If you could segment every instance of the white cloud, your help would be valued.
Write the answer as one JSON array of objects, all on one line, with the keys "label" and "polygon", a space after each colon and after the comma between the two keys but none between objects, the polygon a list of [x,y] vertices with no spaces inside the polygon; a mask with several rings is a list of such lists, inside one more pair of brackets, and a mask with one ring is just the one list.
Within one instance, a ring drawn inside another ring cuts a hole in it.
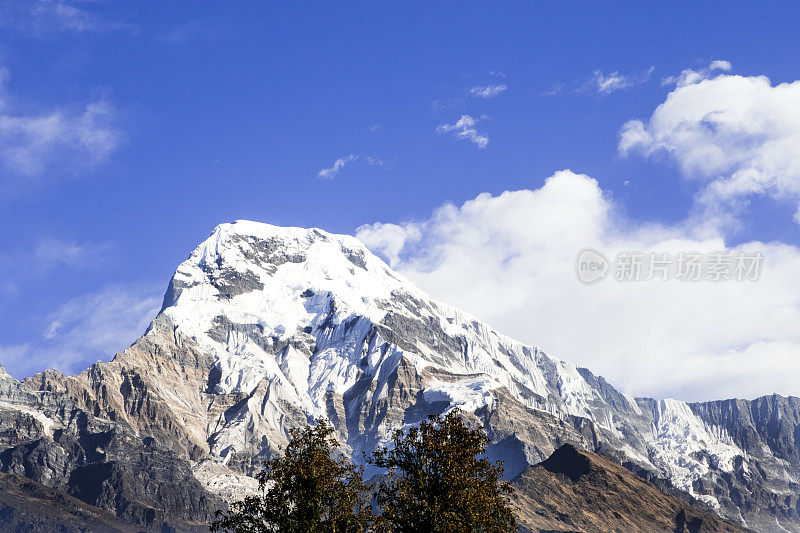
[{"label": "white cloud", "polygon": [[75,298],[67,302],[46,318],[40,340],[23,344],[0,346],[0,360],[8,372],[18,378],[26,377],[48,368],[55,368],[66,373],[78,373],[97,360],[110,360],[115,353],[123,350],[144,333],[147,326],[157,313],[162,302],[160,289],[150,284],[119,284],[108,286],[98,291]]},{"label": "white cloud", "polygon": [[40,241],[33,252],[33,260],[34,268],[39,271],[48,270],[60,264],[71,266],[92,266],[102,261],[109,252],[112,246],[110,243],[90,243],[78,244],[71,242],[66,242],[51,238],[45,238]]},{"label": "white cloud", "polygon": [[[698,205],[706,212],[705,217],[716,216],[723,219],[753,195],[763,195],[800,204],[800,81],[772,85],[768,77],[719,74],[712,78],[707,77],[712,69],[701,72],[684,72],[676,87],[656,109],[648,121],[632,120],[623,125],[620,133],[619,150],[622,155],[637,153],[646,156],[662,152],[677,162],[683,175],[700,183],[702,187],[697,196]],[[716,61],[713,71],[727,70],[730,65],[726,62]]]},{"label": "white cloud", "polygon": [[31,3],[30,15],[36,20],[36,24],[40,26],[46,26],[55,30],[63,30],[79,32],[89,31],[96,28],[99,23],[90,13],[62,1],[45,1],[35,1]]},{"label": "white cloud", "polygon": [[628,77],[621,75],[615,71],[605,76],[601,71],[596,70],[591,82],[599,93],[604,94],[609,94],[614,91],[629,87],[631,83]]},{"label": "white cloud", "polygon": [[92,166],[104,160],[117,149],[121,141],[121,134],[114,125],[114,110],[108,102],[102,100],[88,104],[79,111],[71,111],[64,109],[53,109],[37,115],[15,114],[11,108],[5,85],[8,77],[7,69],[0,72],[0,163],[8,173],[28,179],[37,178],[53,167],[73,170]]},{"label": "white cloud", "polygon": [[86,105],[82,112],[73,113],[57,110],[38,116],[17,116],[6,114],[0,115],[0,154],[7,169],[26,176],[36,176],[42,174],[49,167],[57,162],[61,163],[66,156],[73,165],[80,161],[84,164],[93,165],[104,160],[120,145],[120,134],[110,123],[113,111],[107,102],[99,101]]},{"label": "white cloud", "polygon": [[[107,359],[134,339],[132,329],[144,329],[137,327],[147,318],[141,314],[146,311],[153,317],[160,301],[158,288],[152,285],[138,283],[111,285],[100,291],[71,300],[48,315],[31,317],[32,321],[40,321],[41,335],[40,340],[19,344],[0,344],[0,362],[17,377],[23,377],[53,366],[63,371],[74,372],[99,359]],[[26,294],[22,289],[35,285],[51,272],[68,268],[89,272],[106,260],[113,247],[111,243],[78,243],[43,237],[37,244],[3,252],[0,256],[0,308],[7,312],[14,308],[14,301]]]},{"label": "white cloud", "polygon": [[541,93],[540,92],[540,96],[553,96],[558,94],[565,88],[565,84],[557,80],[550,89]]},{"label": "white cloud", "polygon": [[[362,156],[350,154],[336,160],[330,167],[320,170],[317,175],[321,178],[328,179],[333,179],[347,164],[359,160]],[[384,167],[384,161],[380,158],[367,155],[363,159],[368,165]]]},{"label": "white cloud", "polygon": [[[623,217],[594,179],[565,170],[550,177],[540,189],[505,192],[495,197],[486,192],[460,206],[442,205],[426,220],[401,224],[377,224],[360,227],[356,235],[370,247],[388,259],[392,265],[434,296],[465,309],[516,338],[540,346],[555,355],[588,367],[629,393],[659,397],[672,396],[690,400],[730,397],[752,397],[773,392],[800,394],[796,376],[800,375],[800,287],[795,277],[800,269],[800,248],[778,243],[751,242],[730,248],[721,233],[700,235],[689,221],[672,226],[638,224]],[[659,281],[623,283],[608,279],[587,287],[576,280],[575,264],[578,251],[590,246],[612,257],[620,251],[664,252],[729,250],[762,253],[765,262],[760,280],[748,282],[703,282]]]},{"label": "white cloud", "polygon": [[358,228],[357,237],[374,251],[386,258],[391,265],[396,266],[401,263],[400,254],[407,246],[422,239],[421,225],[415,224],[405,224],[401,226],[396,224],[376,222],[372,224],[364,225]]},{"label": "white cloud", "polygon": [[506,85],[502,84],[492,85],[494,84],[490,84],[485,86],[475,86],[470,88],[469,93],[470,95],[485,99],[487,98],[491,98],[500,94],[507,89]]},{"label": "white cloud", "polygon": [[668,85],[673,84],[680,86],[692,84],[711,77],[721,72],[729,72],[732,68],[731,62],[723,60],[714,60],[706,67],[698,70],[692,69],[684,69],[678,76],[670,76],[662,79],[662,85]]},{"label": "white cloud", "polygon": [[41,239],[33,248],[10,250],[0,254],[0,275],[7,280],[14,278],[26,278],[46,272],[60,266],[91,268],[103,262],[113,248],[112,243],[107,242],[97,243],[85,242],[80,244],[47,237]]},{"label": "white cloud", "polygon": [[708,68],[712,71],[719,70],[726,72],[732,70],[732,65],[729,61],[723,60],[715,60],[710,63]]},{"label": "white cloud", "polygon": [[[431,102],[432,109],[436,111],[443,111],[455,107],[464,108],[467,102],[470,97],[485,99],[493,98],[501,94],[507,90],[507,85],[500,83],[489,83],[485,85],[477,85],[470,87],[462,97],[446,99],[446,100],[439,99]],[[505,74],[498,72],[490,72],[490,76],[501,77],[505,77]]]},{"label": "white cloud", "polygon": [[328,168],[324,168],[317,173],[318,177],[328,179],[332,179],[338,174],[340,170],[344,168],[347,164],[356,160],[358,156],[351,154],[338,159]]},{"label": "white cloud", "polygon": [[648,81],[655,67],[650,67],[649,69],[637,75],[623,75],[616,71],[606,75],[601,70],[596,70],[593,76],[585,86],[594,90],[603,95],[607,95],[613,92],[628,88]]},{"label": "white cloud", "polygon": [[481,134],[475,129],[475,125],[478,123],[479,119],[475,119],[469,115],[462,115],[456,123],[439,125],[436,130],[437,133],[444,133],[453,132],[456,138],[468,140],[478,146],[480,150],[487,146],[489,141],[488,136]]}]

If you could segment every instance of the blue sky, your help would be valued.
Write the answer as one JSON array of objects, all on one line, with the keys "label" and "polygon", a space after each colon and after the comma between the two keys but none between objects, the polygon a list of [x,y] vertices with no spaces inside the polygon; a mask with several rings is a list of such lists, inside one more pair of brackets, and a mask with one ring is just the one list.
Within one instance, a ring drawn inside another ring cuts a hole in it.
[{"label": "blue sky", "polygon": [[[240,218],[354,234],[363,224],[426,224],[443,204],[459,206],[483,193],[541,189],[547,178],[564,169],[591,176],[613,207],[620,232],[643,227],[683,228],[685,237],[700,238],[684,228],[710,224],[727,247],[756,242],[800,246],[800,226],[792,219],[798,206],[797,190],[779,183],[799,181],[789,154],[775,185],[714,199],[712,217],[702,193],[743,165],[735,161],[697,170],[675,136],[647,121],[682,83],[672,78],[689,68],[702,79],[768,77],[768,88],[800,79],[800,5],[791,1],[766,7],[761,3],[523,2],[361,3],[29,1],[10,1],[0,8],[0,275],[0,361],[19,378],[50,364],[72,372],[127,346],[141,332],[177,264],[219,223]],[[438,287],[419,266],[432,251],[415,247],[394,265],[434,294],[486,317],[479,305]],[[586,348],[571,343],[562,355],[615,376],[637,394],[646,386],[616,371],[619,361],[593,359]],[[523,325],[488,312],[491,323],[533,343],[553,324]],[[623,127],[632,120],[642,120],[650,137],[626,153],[620,146]],[[793,340],[793,332],[759,330],[736,344]],[[678,383],[658,393],[700,397],[705,385]],[[764,137],[760,131],[744,131],[747,149]],[[766,380],[756,394],[783,386]],[[794,122],[781,147],[790,151]],[[559,354],[557,337],[544,347]],[[675,145],[665,150],[660,135]],[[767,309],[779,305],[765,296]]]}]

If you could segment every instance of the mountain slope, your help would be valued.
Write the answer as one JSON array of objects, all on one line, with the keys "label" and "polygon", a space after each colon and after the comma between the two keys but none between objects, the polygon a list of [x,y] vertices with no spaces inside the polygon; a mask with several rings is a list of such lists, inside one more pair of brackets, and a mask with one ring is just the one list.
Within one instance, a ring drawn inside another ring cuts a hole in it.
[{"label": "mountain slope", "polygon": [[608,531],[631,532],[717,532],[744,533],[745,528],[723,520],[714,514],[698,509],[662,492],[654,486],[617,464],[597,454],[578,450],[568,443],[555,451],[548,459],[537,465],[526,468],[512,483],[517,495],[518,521],[522,531],[564,531],[585,532]]},{"label": "mountain slope", "polygon": [[0,530],[30,533],[49,533],[55,531],[66,533],[133,533],[137,531],[133,526],[122,522],[113,515],[85,503],[64,493],[41,484],[24,477],[11,474],[0,474]]},{"label": "mountain slope", "polygon": [[[224,501],[209,493],[196,478],[190,461],[183,450],[167,439],[154,438],[125,423],[113,410],[103,411],[95,406],[87,409],[69,395],[48,386],[37,392],[29,384],[16,381],[0,367],[0,470],[5,473],[19,475],[58,490],[143,529],[161,530],[164,525],[189,530],[209,522],[214,510],[225,506]],[[113,392],[113,381],[98,383],[98,391]]]},{"label": "mountain slope", "polygon": [[[57,430],[87,438],[101,429],[83,429],[41,408],[42,399],[54,398],[132,438],[149,439],[150,446],[169,454],[171,467],[192,476],[203,491],[192,489],[189,507],[178,502],[163,511],[181,513],[183,518],[207,516],[220,502],[254,489],[252,476],[260,467],[260,460],[277,452],[286,442],[288,429],[327,416],[356,462],[395,429],[456,407],[467,413],[473,424],[484,427],[490,438],[489,456],[505,459],[509,476],[543,460],[565,442],[604,454],[655,482],[677,488],[726,517],[765,532],[780,527],[800,532],[797,502],[799,469],[797,398],[745,405],[735,401],[697,404],[625,396],[593,373],[502,335],[470,315],[436,301],[392,271],[356,239],[312,229],[285,228],[243,221],[221,225],[179,266],[169,285],[162,309],[144,336],[109,363],[98,363],[75,377],[49,370],[12,386],[33,398],[27,403],[2,401],[33,412],[52,430],[43,435],[31,432],[4,447],[43,438],[49,447]],[[50,485],[63,484],[72,467],[44,468],[38,477]],[[123,512],[113,499],[99,503],[116,513]],[[86,454],[98,466],[110,462],[96,454]],[[0,463],[3,471],[19,471],[18,463]]]}]

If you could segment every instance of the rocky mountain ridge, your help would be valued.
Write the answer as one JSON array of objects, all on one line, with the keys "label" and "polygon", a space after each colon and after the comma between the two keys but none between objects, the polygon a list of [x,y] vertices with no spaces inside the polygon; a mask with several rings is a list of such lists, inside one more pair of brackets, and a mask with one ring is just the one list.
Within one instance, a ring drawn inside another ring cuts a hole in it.
[{"label": "rocky mountain ridge", "polygon": [[[680,490],[720,515],[758,531],[800,531],[800,399],[775,396],[750,401],[732,400],[694,404],[627,396],[588,371],[502,335],[474,317],[436,301],[397,274],[355,239],[313,229],[287,228],[243,221],[220,225],[175,271],[161,310],[144,336],[109,363],[98,363],[75,377],[49,370],[20,382],[0,376],[0,470],[26,475],[51,486],[65,487],[83,500],[150,527],[174,513],[186,525],[205,516],[222,501],[255,489],[252,477],[261,462],[286,443],[287,430],[325,416],[331,420],[348,452],[357,462],[395,429],[457,406],[490,437],[489,456],[504,459],[511,476],[545,459],[565,442],[601,453],[664,486]],[[137,458],[147,480],[145,494],[131,495],[121,457],[128,453]],[[74,471],[96,463],[103,488],[98,494],[76,487]],[[178,497],[156,504],[169,479],[181,486]],[[149,502],[150,510],[139,509],[133,502]]]},{"label": "rocky mountain ridge", "polygon": [[541,532],[580,532],[590,533],[598,531],[687,533],[708,532],[745,533],[747,529],[725,520],[710,512],[699,509],[661,491],[656,487],[617,464],[599,455],[577,449],[566,443],[542,463],[525,469],[512,483],[518,496],[516,502],[518,521],[521,531]]}]

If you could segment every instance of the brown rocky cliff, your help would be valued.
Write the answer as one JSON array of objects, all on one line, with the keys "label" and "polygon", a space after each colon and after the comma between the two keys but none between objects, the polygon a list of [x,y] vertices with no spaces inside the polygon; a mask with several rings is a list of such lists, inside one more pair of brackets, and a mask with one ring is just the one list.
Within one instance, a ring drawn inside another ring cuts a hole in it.
[{"label": "brown rocky cliff", "polygon": [[600,455],[580,450],[568,444],[557,450],[543,462],[527,468],[512,481],[516,494],[517,518],[522,531],[583,532],[670,532],[687,533],[710,532],[744,532],[748,530],[708,512],[685,503],[663,492],[653,485],[616,463]]}]

